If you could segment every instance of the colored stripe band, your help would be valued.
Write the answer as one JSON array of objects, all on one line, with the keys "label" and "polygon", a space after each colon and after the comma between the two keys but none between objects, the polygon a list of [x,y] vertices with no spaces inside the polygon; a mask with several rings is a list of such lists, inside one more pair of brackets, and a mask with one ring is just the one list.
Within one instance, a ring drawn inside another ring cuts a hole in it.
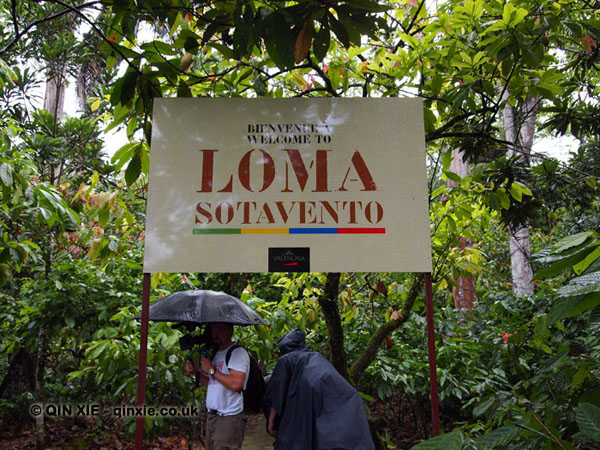
[{"label": "colored stripe band", "polygon": [[192,234],[241,234],[241,229],[237,228],[238,229],[214,228],[212,229],[194,229]]},{"label": "colored stripe band", "polygon": [[194,235],[201,235],[240,234],[386,234],[386,228],[200,228],[192,230]]}]

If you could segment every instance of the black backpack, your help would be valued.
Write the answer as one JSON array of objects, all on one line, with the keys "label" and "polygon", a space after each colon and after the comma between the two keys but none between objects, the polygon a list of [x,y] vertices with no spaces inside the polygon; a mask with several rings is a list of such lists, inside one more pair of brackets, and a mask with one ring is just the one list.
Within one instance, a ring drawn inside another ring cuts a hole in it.
[{"label": "black backpack", "polygon": [[[250,365],[248,379],[246,387],[243,391],[243,396],[244,412],[253,415],[263,412],[264,395],[266,390],[266,386],[263,375],[255,358],[250,355]],[[235,344],[228,349],[225,362],[228,368],[229,368],[228,364],[232,353],[234,349],[240,347],[239,345]]]}]

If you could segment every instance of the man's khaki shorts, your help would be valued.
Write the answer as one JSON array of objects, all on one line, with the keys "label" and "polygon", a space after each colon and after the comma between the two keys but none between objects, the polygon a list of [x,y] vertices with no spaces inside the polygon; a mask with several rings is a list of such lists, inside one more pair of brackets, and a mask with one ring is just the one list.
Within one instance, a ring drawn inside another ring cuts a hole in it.
[{"label": "man's khaki shorts", "polygon": [[206,450],[240,450],[244,439],[245,429],[247,420],[247,416],[243,413],[231,416],[221,416],[217,414],[211,414],[209,413],[207,417],[206,436]]}]

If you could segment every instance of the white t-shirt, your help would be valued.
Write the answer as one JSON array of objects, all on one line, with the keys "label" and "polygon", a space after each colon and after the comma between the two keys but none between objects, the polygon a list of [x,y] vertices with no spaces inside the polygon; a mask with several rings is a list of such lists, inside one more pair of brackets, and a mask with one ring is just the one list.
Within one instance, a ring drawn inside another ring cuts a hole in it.
[{"label": "white t-shirt", "polygon": [[[243,395],[241,391],[237,393],[227,388],[210,376],[207,390],[206,405],[208,410],[216,410],[222,415],[235,415],[243,412]],[[228,348],[217,352],[212,361],[213,365],[217,371],[226,374],[230,374],[229,368],[245,373],[243,388],[247,387],[246,386],[249,374],[250,360],[248,353],[244,348],[240,347],[233,350],[229,361],[228,368],[225,361]]]}]

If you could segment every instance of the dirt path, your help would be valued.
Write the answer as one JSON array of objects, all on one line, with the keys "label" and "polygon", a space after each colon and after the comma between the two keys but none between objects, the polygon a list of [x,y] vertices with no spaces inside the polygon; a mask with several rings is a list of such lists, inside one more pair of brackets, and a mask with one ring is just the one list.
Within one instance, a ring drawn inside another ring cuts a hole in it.
[{"label": "dirt path", "polygon": [[272,450],[273,446],[274,438],[269,435],[266,431],[266,424],[265,417],[262,415],[250,416],[247,426],[243,446],[243,450]]}]

